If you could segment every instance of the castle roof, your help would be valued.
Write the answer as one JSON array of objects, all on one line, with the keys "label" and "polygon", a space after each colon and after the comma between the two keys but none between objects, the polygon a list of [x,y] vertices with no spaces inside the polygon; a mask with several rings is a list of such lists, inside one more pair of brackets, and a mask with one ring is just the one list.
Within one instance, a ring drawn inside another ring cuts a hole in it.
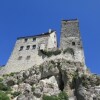
[{"label": "castle roof", "polygon": [[56,32],[54,30],[50,30],[52,31],[48,32],[36,35],[31,36],[19,37],[17,39],[29,38],[33,37],[37,37],[48,36],[53,32]]},{"label": "castle roof", "polygon": [[65,22],[70,21],[78,21],[78,19],[68,19],[66,20],[61,20],[63,21],[67,21]]}]

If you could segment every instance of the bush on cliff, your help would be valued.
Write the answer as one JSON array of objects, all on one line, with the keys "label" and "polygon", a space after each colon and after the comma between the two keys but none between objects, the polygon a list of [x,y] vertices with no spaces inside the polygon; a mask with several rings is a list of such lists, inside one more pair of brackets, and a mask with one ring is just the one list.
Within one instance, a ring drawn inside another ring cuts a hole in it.
[{"label": "bush on cliff", "polygon": [[56,55],[54,56],[61,54],[61,50],[56,49],[58,50],[54,51],[49,51],[43,50],[45,51],[41,50],[41,53],[47,56],[47,57],[51,57],[52,55]]},{"label": "bush on cliff", "polygon": [[57,95],[59,96],[51,96],[43,95],[43,100],[68,100],[68,96],[66,92],[62,92]]},{"label": "bush on cliff", "polygon": [[0,100],[10,100],[6,93],[5,93],[1,91],[0,92]]},{"label": "bush on cliff", "polygon": [[12,89],[8,86],[6,86],[2,83],[0,83],[0,90],[5,91],[10,91]]}]

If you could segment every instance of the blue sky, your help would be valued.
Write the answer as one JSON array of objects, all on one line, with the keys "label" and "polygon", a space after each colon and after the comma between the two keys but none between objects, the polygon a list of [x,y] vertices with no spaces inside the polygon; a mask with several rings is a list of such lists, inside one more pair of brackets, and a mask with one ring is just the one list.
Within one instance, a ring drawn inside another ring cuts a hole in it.
[{"label": "blue sky", "polygon": [[100,74],[100,0],[0,0],[0,65],[4,65],[6,64],[9,57],[10,57],[11,51],[12,51],[17,37],[31,35],[39,34],[40,33],[47,32],[49,28],[53,29],[57,31],[58,38],[60,39],[61,24],[61,20],[64,19],[71,19],[78,18],[78,19],[80,22],[80,30],[82,38],[84,50],[85,54],[86,64],[88,67],[93,73],[97,73]]}]

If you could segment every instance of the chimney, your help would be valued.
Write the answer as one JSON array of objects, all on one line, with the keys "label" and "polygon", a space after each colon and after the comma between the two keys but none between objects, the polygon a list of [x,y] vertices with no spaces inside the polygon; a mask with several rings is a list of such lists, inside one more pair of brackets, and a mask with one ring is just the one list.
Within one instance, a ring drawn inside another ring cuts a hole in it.
[{"label": "chimney", "polygon": [[49,33],[51,33],[52,29],[49,29]]}]

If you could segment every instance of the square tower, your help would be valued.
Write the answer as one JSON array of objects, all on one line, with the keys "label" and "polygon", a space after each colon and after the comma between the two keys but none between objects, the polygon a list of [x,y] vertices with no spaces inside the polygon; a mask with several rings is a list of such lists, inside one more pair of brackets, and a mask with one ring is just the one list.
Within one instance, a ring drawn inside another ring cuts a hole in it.
[{"label": "square tower", "polygon": [[76,19],[72,19],[74,20],[62,20],[61,34],[60,46],[63,50],[64,49],[68,47],[77,47],[75,46],[79,47],[82,47],[82,44],[80,36],[79,25],[79,21]]},{"label": "square tower", "polygon": [[60,48],[64,50],[65,49],[69,48],[73,49],[74,53],[74,58],[77,62],[78,61],[84,62],[84,54],[82,46],[82,43],[80,35],[79,26],[79,21],[76,19],[72,19],[74,20],[62,20],[61,35],[60,44]]}]

